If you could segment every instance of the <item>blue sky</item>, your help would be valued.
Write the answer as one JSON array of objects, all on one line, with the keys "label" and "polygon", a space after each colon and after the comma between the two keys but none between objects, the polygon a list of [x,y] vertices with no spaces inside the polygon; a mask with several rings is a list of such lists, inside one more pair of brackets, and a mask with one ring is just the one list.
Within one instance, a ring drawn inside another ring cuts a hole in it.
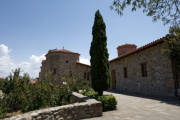
[{"label": "blue sky", "polygon": [[[118,45],[128,43],[132,43],[137,45],[138,47],[164,36],[168,33],[168,26],[164,26],[162,22],[152,22],[152,18],[148,17],[139,10],[136,12],[131,12],[128,8],[124,13],[124,15],[120,17],[119,15],[110,9],[110,4],[111,6],[113,0],[0,0],[0,46],[1,44],[0,53],[0,77],[8,74],[12,68],[19,66],[23,68],[25,72],[29,72],[33,76],[37,76],[38,70],[39,72],[40,62],[43,58],[42,56],[47,53],[49,49],[53,49],[56,48],[61,49],[64,45],[64,48],[81,54],[81,58],[86,62],[90,59],[89,52],[90,45],[92,38],[92,28],[94,20],[94,16],[95,12],[99,9],[103,17],[106,24],[107,35],[108,41],[108,50],[110,55],[110,59],[117,57],[117,53],[116,49]],[[3,58],[1,54],[8,56],[8,58]],[[5,62],[9,60],[12,63]],[[29,63],[28,67],[23,67],[28,64]]]}]

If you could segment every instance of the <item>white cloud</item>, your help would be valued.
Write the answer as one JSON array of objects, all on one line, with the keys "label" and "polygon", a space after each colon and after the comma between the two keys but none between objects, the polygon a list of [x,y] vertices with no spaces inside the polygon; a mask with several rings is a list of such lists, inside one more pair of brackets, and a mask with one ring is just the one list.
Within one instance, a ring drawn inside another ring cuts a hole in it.
[{"label": "white cloud", "polygon": [[9,56],[0,56],[0,77],[7,77],[5,76],[9,75],[10,72],[14,69],[15,69],[15,65]]},{"label": "white cloud", "polygon": [[9,54],[10,52],[10,51],[6,45],[2,44],[0,46],[0,77],[5,77],[9,75],[11,71],[17,68],[21,68],[22,72],[25,73],[25,72],[29,73],[31,77],[38,77],[39,72],[40,70],[41,62],[44,58],[45,60],[45,54],[38,56],[34,55],[30,56],[28,61],[23,61],[19,63],[14,63]]},{"label": "white cloud", "polygon": [[32,55],[30,58],[33,62],[38,63],[45,59],[45,54],[44,54],[40,56]]},{"label": "white cloud", "polygon": [[41,63],[41,61],[45,59],[45,54],[39,56],[33,55],[30,57],[29,56],[30,61],[29,62],[23,61],[25,62],[22,62],[18,65],[19,67],[20,68],[24,71],[22,72],[26,72],[30,74],[30,76],[34,77],[38,77],[39,75]]},{"label": "white cloud", "polygon": [[80,63],[84,63],[85,64],[90,65],[90,60],[86,58],[80,57]]},{"label": "white cloud", "polygon": [[9,52],[9,50],[7,46],[3,44],[1,44],[0,47],[0,56],[7,56]]},{"label": "white cloud", "polygon": [[41,61],[45,59],[45,54],[39,56],[33,55],[30,57],[29,56],[29,61],[27,62],[28,61],[24,61],[17,65],[18,67],[22,69],[24,73],[29,73],[31,77],[38,77],[39,75],[41,63]]},{"label": "white cloud", "polygon": [[10,59],[9,53],[10,51],[6,45],[2,44],[0,46],[0,78],[2,76],[3,77],[7,76],[11,71],[11,70],[15,68],[15,65],[11,58]]}]

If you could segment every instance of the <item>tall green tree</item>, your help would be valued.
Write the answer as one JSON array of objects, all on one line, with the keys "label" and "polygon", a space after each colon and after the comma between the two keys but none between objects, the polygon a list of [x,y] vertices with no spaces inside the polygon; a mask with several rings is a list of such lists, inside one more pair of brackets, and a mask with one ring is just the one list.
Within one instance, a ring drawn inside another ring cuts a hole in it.
[{"label": "tall green tree", "polygon": [[180,26],[174,26],[170,27],[169,31],[169,35],[167,35],[167,38],[169,39],[166,40],[169,46],[169,47],[166,51],[170,57],[172,61],[172,68],[174,76],[173,78],[175,83],[175,96],[177,96],[177,90],[179,86],[180,88],[179,84],[180,80],[179,82],[178,77],[179,76],[178,71],[180,71]]},{"label": "tall green tree", "polygon": [[180,0],[113,0],[113,3],[111,7],[113,9],[119,14],[122,15],[125,8],[129,6],[130,7],[132,11],[136,11],[138,9],[142,9],[144,13],[148,16],[152,16],[153,17],[153,21],[161,20],[165,23],[163,24],[168,24],[175,25],[180,24]]},{"label": "tall green tree", "polygon": [[94,90],[98,92],[99,95],[103,95],[103,91],[108,89],[110,85],[110,81],[109,66],[109,62],[108,60],[109,56],[107,48],[107,43],[106,30],[106,26],[100,13],[99,10],[95,13],[95,19],[92,32],[93,38],[92,42],[91,43],[90,53],[91,59],[90,58],[91,66],[91,74],[92,86]]},{"label": "tall green tree", "polygon": [[170,56],[174,63],[176,68],[174,69],[177,69],[179,72],[180,68],[180,27],[178,26],[172,26],[174,27],[170,27],[169,31],[169,35],[167,40],[169,45],[169,49],[168,51]]}]

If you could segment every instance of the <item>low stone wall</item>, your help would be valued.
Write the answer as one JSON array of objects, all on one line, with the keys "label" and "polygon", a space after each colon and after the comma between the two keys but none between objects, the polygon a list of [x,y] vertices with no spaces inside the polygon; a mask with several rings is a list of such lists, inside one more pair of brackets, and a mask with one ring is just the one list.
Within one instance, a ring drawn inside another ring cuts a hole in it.
[{"label": "low stone wall", "polygon": [[101,102],[95,100],[77,93],[74,92],[73,95],[74,99],[76,102],[77,103],[61,106],[55,107],[38,110],[30,112],[20,115],[14,116],[10,118],[5,119],[8,120],[77,120],[87,118],[102,116],[102,106]]}]

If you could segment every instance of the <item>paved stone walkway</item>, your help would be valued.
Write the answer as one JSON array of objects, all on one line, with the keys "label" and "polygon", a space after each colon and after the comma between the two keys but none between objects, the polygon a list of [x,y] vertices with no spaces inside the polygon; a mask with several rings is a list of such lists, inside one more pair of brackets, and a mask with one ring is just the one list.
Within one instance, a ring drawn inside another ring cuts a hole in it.
[{"label": "paved stone walkway", "polygon": [[102,117],[87,119],[85,120],[180,120],[180,101],[172,98],[155,99],[149,98],[132,96],[123,94],[113,93],[107,92],[104,94],[112,94],[116,97],[118,101],[117,110],[108,112],[104,112]]}]

